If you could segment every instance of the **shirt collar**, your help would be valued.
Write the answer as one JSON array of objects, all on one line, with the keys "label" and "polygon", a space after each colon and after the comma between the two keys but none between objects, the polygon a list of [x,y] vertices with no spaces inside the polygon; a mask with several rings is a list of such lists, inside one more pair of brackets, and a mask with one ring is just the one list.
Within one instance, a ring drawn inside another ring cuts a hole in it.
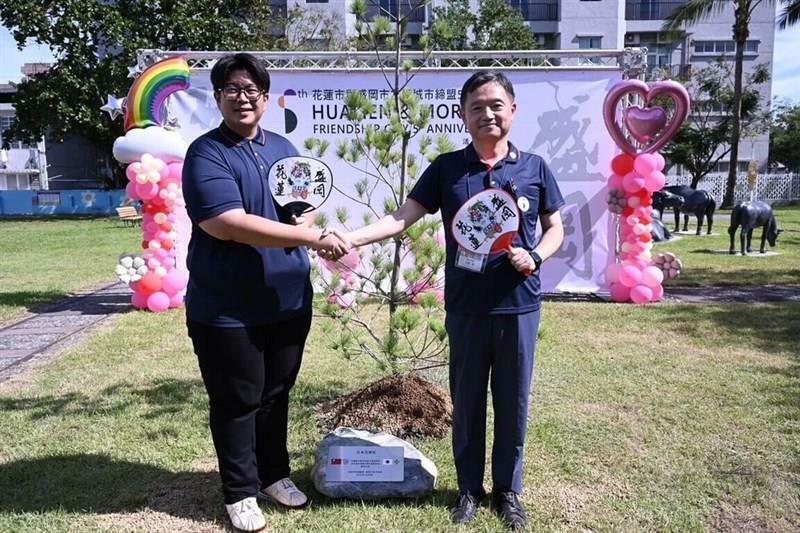
[{"label": "shirt collar", "polygon": [[232,146],[240,146],[249,141],[254,142],[263,146],[266,142],[266,135],[263,129],[259,125],[256,136],[254,138],[250,139],[243,137],[228,127],[223,121],[220,125],[219,128],[221,134]]},{"label": "shirt collar", "polygon": [[[504,164],[516,164],[520,157],[520,152],[509,140],[508,145],[508,154],[498,162],[502,162]],[[474,148],[473,144],[471,142],[465,149],[465,156],[468,162],[483,164]]]}]

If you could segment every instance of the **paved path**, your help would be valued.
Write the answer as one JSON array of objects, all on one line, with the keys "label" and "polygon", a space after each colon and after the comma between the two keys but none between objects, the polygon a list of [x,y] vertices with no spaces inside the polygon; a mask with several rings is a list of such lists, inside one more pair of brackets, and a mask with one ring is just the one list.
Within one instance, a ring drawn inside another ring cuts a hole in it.
[{"label": "paved path", "polygon": [[[95,291],[77,295],[41,308],[25,317],[0,328],[0,383],[25,371],[31,363],[43,361],[55,355],[64,348],[82,339],[88,333],[87,329],[121,313],[130,311],[130,289],[122,283],[115,283]],[[780,286],[712,287],[668,287],[665,301],[675,303],[744,303],[790,301],[800,302],[800,285]],[[551,301],[603,301],[595,295],[575,294],[547,294],[544,299]]]},{"label": "paved path", "polygon": [[115,283],[95,291],[76,295],[43,307],[25,317],[0,328],[0,382],[20,373],[35,359],[40,360],[52,355],[81,338],[86,329],[115,315],[130,310],[130,289],[122,283]]}]

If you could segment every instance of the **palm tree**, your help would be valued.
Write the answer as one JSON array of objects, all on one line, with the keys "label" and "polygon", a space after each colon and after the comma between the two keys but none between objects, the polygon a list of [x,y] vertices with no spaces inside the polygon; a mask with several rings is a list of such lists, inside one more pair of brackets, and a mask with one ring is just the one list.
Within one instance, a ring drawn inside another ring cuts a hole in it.
[{"label": "palm tree", "polygon": [[749,36],[749,26],[753,12],[764,0],[690,0],[676,9],[666,20],[662,29],[671,32],[680,30],[683,25],[695,23],[708,18],[713,14],[719,14],[732,2],[734,9],[733,38],[736,44],[734,70],[734,92],[732,100],[732,113],[730,142],[731,146],[729,172],[722,207],[732,207],[738,169],[738,148],[741,131],[741,108],[744,50],[746,41]]},{"label": "palm tree", "polygon": [[782,30],[797,23],[800,18],[800,0],[782,0],[785,6],[779,15],[777,20],[778,28]]},{"label": "palm tree", "polygon": [[[733,38],[736,44],[734,70],[734,92],[732,100],[733,115],[732,113],[730,141],[731,146],[729,172],[722,207],[732,207],[738,169],[738,152],[741,133],[741,110],[744,48],[750,33],[749,26],[753,12],[764,0],[690,0],[673,11],[662,27],[663,31],[671,32],[680,30],[683,25],[695,23],[722,12],[726,6],[732,3],[734,8]],[[779,28],[784,29],[797,23],[800,18],[800,0],[780,0],[785,6],[778,17],[777,22]]]}]

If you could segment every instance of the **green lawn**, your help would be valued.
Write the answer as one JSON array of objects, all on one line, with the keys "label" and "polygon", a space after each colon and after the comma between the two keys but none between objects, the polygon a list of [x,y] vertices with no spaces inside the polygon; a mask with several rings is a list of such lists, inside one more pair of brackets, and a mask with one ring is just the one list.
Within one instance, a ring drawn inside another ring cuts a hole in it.
[{"label": "green lawn", "polygon": [[[730,211],[721,211],[725,218],[718,218],[714,223],[711,236],[705,235],[705,225],[701,236],[695,236],[696,218],[690,217],[689,229],[693,234],[681,235],[679,240],[655,244],[653,253],[672,252],[682,259],[684,270],[683,274],[674,280],[668,281],[667,285],[697,286],[720,285],[800,284],[800,207],[777,208],[775,212],[779,227],[784,230],[779,237],[775,248],[767,247],[768,251],[774,251],[778,254],[763,256],[757,252],[760,246],[761,228],[754,231],[752,241],[754,254],[746,256],[728,254],[730,243],[728,231],[730,220]],[[670,212],[664,215],[665,224],[671,232],[674,227],[674,215]],[[735,248],[739,251],[739,232],[735,239]],[[681,216],[681,229],[683,224]]]},{"label": "green lawn", "polygon": [[[787,531],[800,529],[800,328],[800,303],[712,305],[665,304],[642,306],[589,303],[547,303],[542,321],[526,456],[524,501],[529,510],[532,531]],[[226,529],[213,450],[207,426],[206,398],[185,331],[182,310],[158,314],[130,312],[100,328],[87,340],[46,365],[0,387],[0,531],[214,531]],[[33,305],[91,285],[111,282],[118,253],[137,248],[140,232],[109,219],[0,221],[0,319],[17,316]],[[272,531],[451,531],[447,506],[457,491],[449,440],[418,439],[414,442],[438,465],[440,477],[433,497],[411,502],[337,502],[313,493],[314,505],[304,512],[286,513],[268,509]],[[292,397],[290,439],[296,481],[309,490],[314,447],[323,435],[312,413],[320,402],[365,385],[380,376],[368,360],[343,361],[327,347],[319,318],[314,326],[300,378]],[[741,258],[701,251],[727,248],[725,225],[717,224],[718,237],[690,237],[655,248],[676,251],[688,270],[676,283],[695,284],[798,282],[800,208],[777,212],[783,229],[775,257]],[[461,530],[495,531],[501,524],[484,508],[475,525]]]},{"label": "green lawn", "polygon": [[[659,531],[746,530],[787,531],[800,529],[800,376],[797,351],[800,304],[706,306],[666,304],[644,307],[626,305],[550,303],[546,307],[540,339],[528,442],[523,500],[531,513],[532,531]],[[225,525],[206,415],[206,398],[185,332],[182,311],[160,314],[131,312],[22,382],[5,383],[0,394],[0,531],[215,531]],[[417,439],[414,443],[436,462],[440,475],[434,496],[414,502],[337,502],[313,493],[314,505],[304,512],[283,513],[270,508],[267,517],[274,531],[450,531],[447,506],[457,489],[448,440]],[[327,349],[317,322],[291,405],[291,454],[298,484],[309,490],[314,447],[323,435],[316,425],[312,409],[322,401],[370,382],[378,376],[367,360],[344,361]],[[488,509],[483,509],[473,530],[491,531],[501,526]],[[648,334],[644,324],[670,325]]]},{"label": "green lawn", "polygon": [[79,219],[59,218],[38,218],[34,219],[0,219],[0,323],[19,316],[35,306],[61,298],[72,292],[115,281],[114,269],[120,252],[140,250],[141,229],[125,226],[114,218]]}]

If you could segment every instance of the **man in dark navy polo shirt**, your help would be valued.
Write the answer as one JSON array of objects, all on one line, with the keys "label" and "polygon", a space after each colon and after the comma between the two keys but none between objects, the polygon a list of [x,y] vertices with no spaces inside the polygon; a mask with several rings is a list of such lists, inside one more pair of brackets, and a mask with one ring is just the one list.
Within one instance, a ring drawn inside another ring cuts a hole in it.
[{"label": "man in dark navy polo shirt", "polygon": [[[490,382],[495,418],[492,457],[493,504],[500,517],[513,529],[524,527],[527,519],[518,497],[522,490],[522,461],[540,305],[539,269],[543,262],[560,248],[564,235],[559,209],[565,204],[554,177],[541,157],[520,151],[507,140],[516,110],[512,85],[501,72],[477,72],[464,83],[461,96],[461,115],[472,137],[472,143],[464,149],[439,156],[425,171],[405,202],[395,213],[349,234],[339,234],[356,247],[402,233],[424,215],[441,210],[446,240],[445,294],[446,322],[450,346],[450,389],[454,407],[452,444],[460,494],[451,513],[455,523],[472,521],[485,492],[483,487],[486,426],[486,389]],[[451,224],[457,211],[470,197],[489,187],[502,188],[515,198],[523,219],[510,251],[488,256],[483,263],[470,260],[452,237]],[[535,236],[538,222],[542,224],[542,236],[537,243]]]},{"label": "man in dark navy polo shirt", "polygon": [[226,509],[235,529],[254,532],[265,528],[266,522],[255,497],[267,498],[287,507],[303,507],[308,498],[291,482],[287,444],[288,397],[298,372],[311,320],[312,289],[309,277],[309,261],[305,246],[310,246],[336,259],[347,250],[339,238],[311,227],[312,217],[297,221],[271,198],[267,177],[270,165],[278,159],[299,154],[288,140],[258,126],[268,102],[269,76],[263,65],[249,53],[221,57],[211,71],[214,96],[223,118],[222,125],[195,140],[188,149],[183,171],[183,190],[192,227],[187,260],[190,276],[186,298],[187,325],[209,398],[211,432],[218,458]]}]

